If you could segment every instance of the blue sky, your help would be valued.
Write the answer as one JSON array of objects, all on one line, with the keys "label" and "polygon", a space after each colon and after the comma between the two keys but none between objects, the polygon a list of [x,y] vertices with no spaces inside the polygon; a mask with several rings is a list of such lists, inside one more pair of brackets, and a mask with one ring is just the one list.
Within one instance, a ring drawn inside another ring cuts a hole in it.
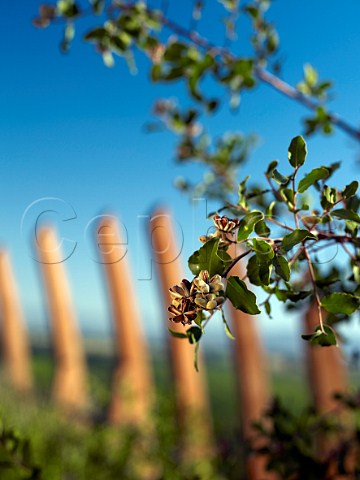
[{"label": "blue sky", "polygon": [[[141,299],[145,327],[149,334],[161,335],[163,312],[159,304],[155,281],[136,281],[150,260],[146,236],[139,217],[147,214],[155,204],[167,204],[184,230],[184,268],[186,258],[198,245],[195,238],[207,228],[204,201],[196,211],[187,198],[175,190],[172,180],[179,175],[191,177],[199,174],[199,170],[189,166],[181,167],[174,164],[173,157],[174,137],[167,133],[146,134],[142,126],[151,119],[151,107],[158,97],[184,96],[183,87],[150,85],[141,59],[137,76],[130,75],[123,61],[119,59],[114,69],[107,69],[92,47],[81,42],[81,25],[70,54],[63,56],[58,49],[61,33],[58,27],[38,31],[30,24],[40,2],[34,0],[25,2],[0,2],[1,73],[0,78],[0,151],[2,208],[0,212],[0,243],[10,249],[26,317],[31,326],[44,326],[46,315],[37,263],[31,257],[28,233],[22,234],[20,227],[22,216],[29,205],[43,197],[58,197],[75,210],[77,218],[59,226],[62,234],[78,242],[76,251],[66,263],[79,319],[83,328],[107,330],[111,324],[99,265],[92,260],[84,234],[86,226],[93,217],[107,211],[119,215],[128,232],[129,254],[137,290]],[[360,32],[358,26],[360,3],[347,0],[340,4],[323,0],[276,0],[269,16],[276,22],[282,43],[283,77],[291,83],[296,83],[302,78],[302,65],[308,62],[315,66],[323,79],[334,79],[336,96],[331,103],[332,108],[355,125],[359,123],[360,51]],[[260,142],[242,173],[258,176],[275,157],[286,164],[286,152],[290,139],[303,131],[299,119],[307,113],[301,106],[292,103],[266,86],[259,86],[253,94],[244,95],[239,112],[235,115],[225,108],[210,123],[214,134],[229,130],[259,133]],[[345,168],[337,179],[340,185],[359,177],[359,167],[355,165],[358,148],[353,141],[338,132],[332,138],[316,137],[309,139],[308,170],[318,164],[342,160]],[[216,1],[208,1],[208,12],[199,27],[220,37],[223,33],[214,27],[220,9]],[[260,323],[265,331],[283,331],[294,340],[298,328],[276,319],[271,321],[263,319]],[[172,0],[170,14],[175,18],[186,19],[188,2],[177,2]],[[140,254],[138,245],[144,245]]]}]

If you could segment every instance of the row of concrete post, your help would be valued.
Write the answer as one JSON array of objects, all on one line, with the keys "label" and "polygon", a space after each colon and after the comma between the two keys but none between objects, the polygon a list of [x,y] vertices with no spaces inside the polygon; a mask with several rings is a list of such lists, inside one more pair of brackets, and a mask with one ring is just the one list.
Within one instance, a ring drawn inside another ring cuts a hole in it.
[{"label": "row of concrete post", "polygon": [[[151,415],[155,394],[148,346],[143,331],[129,265],[126,258],[119,259],[118,245],[122,245],[116,218],[103,216],[98,228],[96,242],[101,245],[102,263],[106,274],[109,297],[113,314],[117,362],[113,376],[111,400],[108,411],[108,422],[119,425],[134,424],[142,427],[147,423],[151,423]],[[81,410],[88,406],[87,371],[85,354],[68,283],[64,264],[61,259],[56,233],[51,227],[41,227],[37,236],[39,263],[42,271],[48,307],[55,363],[52,395],[55,402],[63,408]],[[177,416],[186,447],[185,455],[210,455],[214,448],[211,415],[205,377],[205,365],[201,358],[199,374],[194,367],[194,354],[193,345],[168,335],[168,343]],[[239,423],[245,441],[253,436],[253,422],[259,419],[268,405],[269,399],[269,389],[265,355],[256,326],[256,318],[229,308],[234,336],[233,353],[238,391]],[[28,392],[33,386],[29,345],[15,282],[8,253],[3,250],[0,254],[0,297],[3,365],[15,389]],[[317,411],[326,412],[334,408],[333,392],[346,390],[346,376],[340,350],[336,348],[309,348],[307,356],[310,388]],[[177,249],[176,240],[169,212],[157,211],[152,215],[149,235],[156,260],[160,287],[164,304],[164,313],[170,300],[168,291],[169,287],[180,282],[184,275],[181,259],[176,255]],[[250,456],[246,460],[249,480],[273,479],[265,469],[266,458],[259,456]],[[317,323],[315,309],[310,308],[304,319],[305,331],[312,331]],[[180,332],[185,329],[182,325],[172,323],[171,328]],[[237,274],[241,275],[241,267],[238,263]]]}]

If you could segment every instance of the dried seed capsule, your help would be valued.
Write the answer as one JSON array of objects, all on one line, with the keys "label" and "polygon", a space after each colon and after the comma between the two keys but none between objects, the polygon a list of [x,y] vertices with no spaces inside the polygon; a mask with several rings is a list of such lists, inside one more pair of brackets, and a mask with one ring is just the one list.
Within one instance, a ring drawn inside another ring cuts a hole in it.
[{"label": "dried seed capsule", "polygon": [[217,307],[217,303],[216,300],[212,300],[208,302],[207,301],[206,308],[208,310],[212,310],[216,308]]},{"label": "dried seed capsule", "polygon": [[226,216],[224,216],[220,217],[219,215],[215,215],[213,219],[215,225],[217,229],[221,232],[230,232],[237,228],[239,224],[239,220],[235,218],[236,219],[230,219]]}]

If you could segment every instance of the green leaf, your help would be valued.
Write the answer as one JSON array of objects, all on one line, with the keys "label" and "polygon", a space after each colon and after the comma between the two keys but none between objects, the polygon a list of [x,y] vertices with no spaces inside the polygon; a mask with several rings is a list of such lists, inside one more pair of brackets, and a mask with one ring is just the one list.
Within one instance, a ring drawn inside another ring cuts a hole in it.
[{"label": "green leaf", "polygon": [[172,330],[173,329],[168,328],[168,329],[170,333],[173,337],[178,338],[185,339],[189,337],[186,334]]},{"label": "green leaf", "polygon": [[331,212],[331,215],[337,218],[339,218],[345,220],[349,220],[358,223],[360,223],[360,216],[355,212],[351,210],[345,209],[336,209]]},{"label": "green leaf", "polygon": [[99,27],[100,28],[96,28],[90,31],[84,35],[84,39],[87,41],[92,41],[97,42],[102,40],[109,35],[107,30],[105,28]]},{"label": "green leaf", "polygon": [[276,273],[285,281],[289,281],[290,277],[290,270],[289,265],[285,257],[278,255],[276,255],[273,260],[273,264],[275,268]]},{"label": "green leaf", "polygon": [[80,10],[77,4],[72,0],[59,0],[57,3],[56,7],[58,15],[61,15],[68,18],[72,18],[80,14]]},{"label": "green leaf", "polygon": [[202,335],[202,329],[196,326],[193,326],[186,330],[186,335],[188,339],[190,344],[193,344],[198,343]]},{"label": "green leaf", "polygon": [[324,195],[326,199],[330,204],[334,204],[337,200],[337,192],[335,188],[330,187],[326,186],[324,190]]},{"label": "green leaf", "polygon": [[99,15],[100,14],[101,14],[104,8],[105,4],[105,0],[93,0],[92,3],[93,9],[95,14]]},{"label": "green leaf", "polygon": [[309,173],[299,182],[298,187],[298,192],[301,193],[305,192],[309,187],[319,180],[327,178],[329,175],[329,171],[324,167],[320,167],[314,169]]},{"label": "green leaf", "polygon": [[307,239],[316,240],[317,238],[316,236],[311,233],[307,230],[303,229],[296,229],[291,233],[287,235],[283,238],[281,246],[283,250],[287,252],[291,250],[294,246],[302,242]]},{"label": "green leaf", "polygon": [[262,287],[263,285],[267,286],[270,284],[272,265],[271,263],[261,263],[258,265],[259,277]]},{"label": "green leaf", "polygon": [[221,309],[223,324],[224,322],[224,327],[226,335],[232,340],[235,340],[235,338],[232,333],[230,329],[226,320],[225,315],[223,309]]},{"label": "green leaf", "polygon": [[255,230],[256,234],[260,237],[269,237],[271,232],[269,228],[264,220],[260,220],[255,226]]},{"label": "green leaf", "polygon": [[200,312],[199,310],[197,317],[193,320],[196,325],[203,330],[202,323],[205,318],[205,316],[202,310]]},{"label": "green leaf", "polygon": [[165,52],[164,53],[164,60],[168,62],[176,62],[181,58],[185,57],[188,48],[184,43],[176,41],[170,43],[167,47]]},{"label": "green leaf", "polygon": [[244,11],[246,11],[255,21],[258,18],[260,13],[258,8],[254,6],[250,5],[252,6],[248,6],[244,7]]},{"label": "green leaf", "polygon": [[276,205],[276,203],[277,202],[273,201],[267,206],[265,213],[265,216],[268,217],[272,218],[274,214],[273,213],[274,209]]},{"label": "green leaf", "polygon": [[355,195],[357,191],[359,185],[357,181],[354,181],[352,182],[343,189],[342,195],[344,199],[347,199]]},{"label": "green leaf", "polygon": [[238,0],[219,0],[219,1],[228,11],[233,12],[238,8]]},{"label": "green leaf", "polygon": [[285,185],[289,182],[290,178],[283,175],[276,169],[275,168],[272,172],[272,178],[279,184]]},{"label": "green leaf", "polygon": [[268,166],[267,170],[265,174],[268,178],[272,178],[273,174],[273,172],[276,168],[278,164],[278,162],[277,160],[273,160]]},{"label": "green leaf", "polygon": [[194,275],[198,275],[202,270],[207,270],[211,277],[216,274],[222,274],[228,265],[231,263],[232,259],[225,251],[221,250],[218,251],[219,243],[219,238],[213,238],[204,244],[204,246],[190,256],[188,263],[189,267],[191,271]]},{"label": "green leaf", "polygon": [[249,260],[247,264],[247,275],[249,280],[253,285],[260,286],[262,285],[262,281],[260,280],[259,273],[259,266],[257,262],[256,255],[253,255]]},{"label": "green leaf", "polygon": [[254,238],[253,241],[253,249],[256,253],[258,263],[269,263],[274,257],[274,251],[271,245],[271,244],[264,240],[258,240]]},{"label": "green leaf", "polygon": [[355,282],[360,286],[360,262],[355,260],[351,262],[352,266],[353,274]]},{"label": "green leaf", "polygon": [[195,346],[194,353],[194,366],[196,371],[199,372],[198,363],[198,353],[200,344],[198,341]]},{"label": "green leaf", "polygon": [[262,285],[269,285],[270,281],[270,277],[272,268],[272,260],[274,257],[274,252],[272,247],[267,241],[254,239],[253,242],[253,248],[256,253],[256,261],[258,265],[258,274],[260,281]]},{"label": "green leaf", "polygon": [[212,67],[214,63],[214,59],[212,55],[206,54],[203,59],[195,64],[191,70],[191,73],[188,72],[188,85],[190,93],[194,98],[200,101],[203,99],[198,89],[199,82],[206,71]]},{"label": "green leaf", "polygon": [[227,281],[226,294],[227,297],[235,308],[249,314],[254,315],[261,313],[256,303],[256,298],[255,294],[248,289],[245,283],[239,277],[235,276],[231,276]]},{"label": "green leaf", "polygon": [[308,291],[297,291],[297,292],[281,289],[276,289],[275,292],[276,297],[281,301],[284,302],[290,301],[295,303],[302,300],[306,298],[314,292]]},{"label": "green leaf", "polygon": [[318,80],[318,74],[316,70],[309,64],[305,64],[304,67],[304,75],[306,83],[311,87],[313,87],[317,84]]},{"label": "green leaf", "polygon": [[247,207],[246,192],[246,188],[247,190],[246,184],[250,177],[248,175],[239,185],[238,193],[239,197],[238,205],[243,207],[245,208]]},{"label": "green leaf", "polygon": [[254,211],[245,215],[242,219],[239,224],[239,228],[238,232],[237,241],[239,242],[243,240],[246,240],[249,236],[254,230],[256,224],[264,218],[264,214],[262,212],[258,211]]},{"label": "green leaf", "polygon": [[106,66],[110,68],[114,66],[114,59],[112,54],[109,50],[105,50],[102,54],[103,61],[105,65]]},{"label": "green leaf", "polygon": [[289,146],[288,151],[288,158],[291,165],[295,168],[297,168],[304,164],[306,159],[307,151],[306,143],[302,136],[298,136],[293,138]]},{"label": "green leaf", "polygon": [[321,329],[320,325],[315,328],[315,333],[306,335],[300,335],[304,340],[309,341],[313,345],[318,345],[323,347],[330,346],[336,346],[338,345],[336,336],[335,332],[331,327],[327,325],[323,325],[324,333]]},{"label": "green leaf", "polygon": [[154,82],[156,82],[160,80],[162,76],[162,68],[160,64],[154,64],[151,69],[150,73],[151,79]]},{"label": "green leaf", "polygon": [[264,303],[265,309],[266,312],[270,319],[271,317],[272,319],[271,315],[271,305],[269,301],[267,301]]},{"label": "green leaf", "polygon": [[340,292],[335,292],[330,294],[323,297],[321,301],[321,304],[324,309],[330,313],[337,314],[341,313],[343,314],[350,315],[358,309],[360,305],[359,299],[351,294]]},{"label": "green leaf", "polygon": [[280,188],[280,193],[284,200],[287,204],[290,211],[292,211],[295,205],[295,196],[293,190],[289,188],[282,188],[281,190]]}]

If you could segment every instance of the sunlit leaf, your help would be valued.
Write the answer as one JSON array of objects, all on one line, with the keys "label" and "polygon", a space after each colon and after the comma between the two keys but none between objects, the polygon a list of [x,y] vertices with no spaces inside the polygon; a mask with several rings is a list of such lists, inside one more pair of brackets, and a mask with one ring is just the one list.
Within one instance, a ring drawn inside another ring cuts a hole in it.
[{"label": "sunlit leaf", "polygon": [[189,337],[184,333],[178,332],[173,330],[169,328],[168,329],[169,331],[172,336],[176,338],[185,339]]},{"label": "sunlit leaf", "polygon": [[355,212],[351,210],[347,209],[336,209],[331,212],[331,215],[335,217],[340,219],[354,221],[352,222],[360,223],[360,216]]},{"label": "sunlit leaf", "polygon": [[193,326],[186,330],[186,335],[190,343],[193,344],[198,343],[202,335],[202,329],[196,326]]},{"label": "sunlit leaf", "polygon": [[235,308],[249,314],[254,315],[261,313],[256,303],[256,298],[255,294],[248,289],[245,283],[239,277],[235,276],[231,276],[227,281],[226,294],[227,297]]},{"label": "sunlit leaf", "polygon": [[323,325],[323,332],[320,325],[316,327],[314,334],[301,335],[304,340],[309,341],[313,345],[318,345],[323,347],[330,346],[336,346],[338,345],[336,336],[335,332],[331,327],[327,325]]},{"label": "sunlit leaf", "polygon": [[225,315],[223,309],[221,309],[222,317],[223,322],[226,335],[232,340],[235,340],[235,338],[232,333],[230,329],[226,320]]},{"label": "sunlit leaf", "polygon": [[221,275],[232,260],[230,256],[226,252],[218,250],[219,244],[219,238],[213,238],[204,244],[199,250],[195,252],[190,256],[188,264],[191,271],[194,275],[198,275],[202,270],[207,270],[211,276],[217,274]]},{"label": "sunlit leaf", "polygon": [[264,218],[264,214],[262,212],[258,211],[254,211],[245,215],[240,222],[239,225],[237,240],[240,241],[247,239],[249,236],[254,230],[256,224]]},{"label": "sunlit leaf", "polygon": [[342,314],[350,315],[356,311],[359,307],[360,303],[358,298],[350,294],[341,292],[335,292],[330,294],[323,297],[321,302],[322,307],[330,313],[337,314],[344,313]]},{"label": "sunlit leaf", "polygon": [[295,168],[297,168],[304,164],[307,154],[307,150],[306,143],[302,136],[298,136],[293,138],[289,146],[288,151],[288,158],[291,165]]},{"label": "sunlit leaf", "polygon": [[276,255],[273,260],[273,264],[275,268],[276,273],[285,281],[289,281],[290,277],[290,270],[289,265],[285,257],[278,255]]},{"label": "sunlit leaf", "polygon": [[290,178],[283,175],[276,169],[275,168],[272,172],[272,178],[279,184],[285,185],[289,182]]},{"label": "sunlit leaf", "polygon": [[345,187],[342,193],[343,198],[347,199],[355,195],[357,191],[359,183],[357,182],[359,181],[354,181]]},{"label": "sunlit leaf", "polygon": [[298,187],[298,192],[301,193],[305,192],[309,187],[319,180],[324,179],[326,179],[329,175],[329,171],[324,167],[320,167],[314,169],[309,173],[299,182]]},{"label": "sunlit leaf", "polygon": [[308,239],[315,240],[318,238],[315,235],[304,229],[296,229],[291,233],[287,235],[283,238],[281,246],[284,251],[290,251],[293,247],[302,242]]}]

